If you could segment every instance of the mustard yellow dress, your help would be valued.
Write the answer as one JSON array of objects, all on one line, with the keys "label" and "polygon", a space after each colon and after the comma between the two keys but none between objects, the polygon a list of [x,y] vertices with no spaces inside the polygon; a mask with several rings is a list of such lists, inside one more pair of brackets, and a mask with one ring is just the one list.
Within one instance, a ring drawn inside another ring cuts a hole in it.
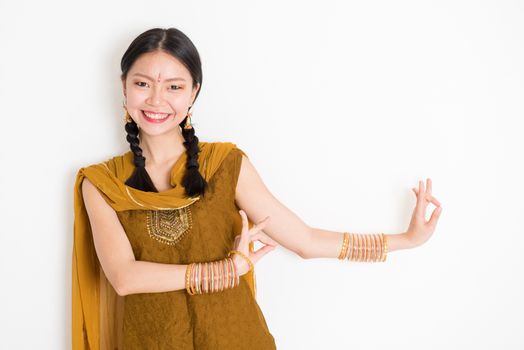
[{"label": "mustard yellow dress", "polygon": [[[236,349],[263,350],[276,349],[275,341],[268,328],[262,313],[244,275],[240,279],[240,286],[220,292],[201,295],[190,295],[184,290],[156,293],[131,294],[124,297],[122,333],[123,349],[130,350],[138,349],[217,350],[232,350]],[[235,189],[240,169],[242,153],[239,148],[233,148],[227,155],[216,172],[208,183],[207,191],[201,199],[183,208],[168,211],[146,210],[126,210],[117,212],[118,217],[125,230],[130,242],[136,259],[160,263],[185,264],[223,259],[234,246],[234,237],[241,233],[242,223],[235,200]],[[177,164],[178,168],[182,171],[186,164]],[[131,162],[132,153],[126,154]]]}]

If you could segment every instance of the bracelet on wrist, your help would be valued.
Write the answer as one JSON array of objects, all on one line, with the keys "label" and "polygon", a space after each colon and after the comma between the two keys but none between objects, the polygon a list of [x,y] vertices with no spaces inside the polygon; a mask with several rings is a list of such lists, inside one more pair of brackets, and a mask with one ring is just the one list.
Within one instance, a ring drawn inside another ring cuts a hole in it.
[{"label": "bracelet on wrist", "polygon": [[342,246],[338,258],[340,260],[348,259],[349,261],[366,262],[382,262],[386,261],[388,251],[387,244],[387,237],[384,233],[376,234],[357,234],[344,232]]},{"label": "bracelet on wrist", "polygon": [[254,268],[254,266],[250,259],[244,254],[241,252],[237,250],[231,250],[228,254],[228,256],[229,258],[232,254],[236,254],[242,257],[247,263],[249,267],[249,270],[245,273],[247,273],[253,270]]},{"label": "bracelet on wrist", "polygon": [[186,290],[190,295],[203,294],[218,292],[238,286],[240,282],[239,276],[233,262],[232,258],[228,257],[218,261],[193,263],[189,264],[186,270],[185,282]]}]

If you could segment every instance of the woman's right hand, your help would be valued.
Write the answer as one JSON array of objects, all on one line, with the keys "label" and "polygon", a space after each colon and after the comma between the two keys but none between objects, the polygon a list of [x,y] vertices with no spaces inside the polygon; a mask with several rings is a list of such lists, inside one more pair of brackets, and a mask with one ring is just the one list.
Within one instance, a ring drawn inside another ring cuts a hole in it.
[{"label": "woman's right hand", "polygon": [[[277,243],[262,231],[270,220],[269,216],[255,224],[250,230],[247,215],[243,210],[239,210],[242,220],[243,225],[241,234],[235,237],[235,241],[234,250],[238,250],[251,260],[254,265],[265,255],[276,248]],[[232,257],[236,267],[239,276],[246,274],[249,270],[249,265],[245,259],[237,254],[233,254]],[[266,245],[255,252],[250,252],[249,247],[250,242],[257,240]]]}]

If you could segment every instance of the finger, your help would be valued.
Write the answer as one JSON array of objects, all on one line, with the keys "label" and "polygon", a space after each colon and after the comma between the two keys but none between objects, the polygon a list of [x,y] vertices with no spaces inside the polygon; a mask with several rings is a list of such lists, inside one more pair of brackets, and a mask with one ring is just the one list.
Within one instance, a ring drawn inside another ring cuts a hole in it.
[{"label": "finger", "polygon": [[247,215],[244,210],[240,210],[239,212],[242,218],[242,229],[241,233],[238,237],[238,240],[235,240],[235,244],[238,250],[241,250],[246,249],[249,243],[249,222],[247,216]]},{"label": "finger", "polygon": [[246,213],[242,210],[239,210],[240,216],[241,214],[242,221],[242,225],[243,227],[242,232],[243,234],[249,230],[247,230],[248,226],[248,221]]},{"label": "finger", "polygon": [[442,212],[442,208],[443,207],[439,206],[433,212],[428,223],[431,227],[435,227],[440,216]]},{"label": "finger", "polygon": [[265,228],[266,224],[269,222],[270,218],[268,215],[266,218],[260,221],[254,225],[253,226],[250,231],[252,234],[257,232]]},{"label": "finger", "polygon": [[428,195],[431,195],[432,187],[432,181],[429,177],[427,180],[427,191],[426,191]]},{"label": "finger", "polygon": [[251,258],[253,263],[256,263],[260,259],[266,254],[277,248],[274,246],[269,245],[265,245],[265,246],[252,253]]},{"label": "finger", "polygon": [[[424,199],[427,201],[432,203],[436,205],[434,206],[440,206],[440,202],[434,197],[430,195],[426,195]],[[415,190],[414,189],[413,191],[418,195],[419,194],[415,192]]]},{"label": "finger", "polygon": [[259,232],[252,235],[251,238],[252,241],[257,240],[261,241],[260,242],[274,246],[277,246],[278,244],[277,242],[272,239],[266,234],[262,232]]},{"label": "finger", "polygon": [[440,202],[434,197],[432,196],[431,195],[430,200],[435,206],[439,207],[441,206]]},{"label": "finger", "polygon": [[424,202],[424,197],[425,195],[424,190],[423,181],[419,180],[419,184],[417,200],[416,209],[417,213],[419,216],[423,216],[425,212],[426,206]]}]

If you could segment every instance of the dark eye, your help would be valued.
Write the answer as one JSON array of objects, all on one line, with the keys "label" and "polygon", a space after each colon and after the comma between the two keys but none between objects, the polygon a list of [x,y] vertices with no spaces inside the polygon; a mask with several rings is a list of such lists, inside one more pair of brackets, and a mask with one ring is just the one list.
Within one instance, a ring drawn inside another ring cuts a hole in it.
[{"label": "dark eye", "polygon": [[142,84],[140,83],[148,84],[144,82],[139,82],[135,83],[135,84],[141,87],[144,87],[138,84]]},{"label": "dark eye", "polygon": [[[180,89],[180,86],[176,85],[172,85],[170,86],[174,89],[172,90],[176,90]],[[176,89],[172,87],[178,87]]]}]

